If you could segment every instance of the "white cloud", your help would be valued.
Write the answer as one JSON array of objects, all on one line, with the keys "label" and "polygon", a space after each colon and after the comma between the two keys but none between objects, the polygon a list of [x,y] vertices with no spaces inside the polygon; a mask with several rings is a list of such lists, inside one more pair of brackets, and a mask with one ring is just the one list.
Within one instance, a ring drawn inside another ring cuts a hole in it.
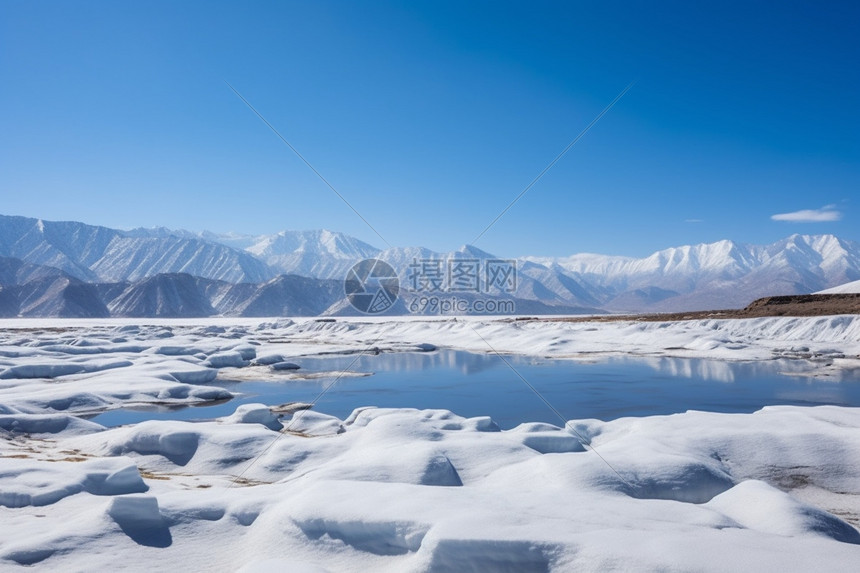
[{"label": "white cloud", "polygon": [[701,223],[705,221],[702,219],[692,218],[694,219],[685,219],[684,222],[687,223],[695,224],[696,223]]},{"label": "white cloud", "polygon": [[798,222],[807,222],[811,223],[818,222],[831,222],[840,220],[842,216],[841,212],[835,209],[835,205],[826,205],[819,209],[806,209],[793,212],[777,214],[772,215],[771,219],[775,221]]}]

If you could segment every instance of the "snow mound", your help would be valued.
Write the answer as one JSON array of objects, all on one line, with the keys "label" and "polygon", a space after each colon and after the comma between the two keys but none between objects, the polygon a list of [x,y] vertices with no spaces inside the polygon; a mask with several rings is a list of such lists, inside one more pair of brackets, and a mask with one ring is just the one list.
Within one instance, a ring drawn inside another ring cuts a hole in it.
[{"label": "snow mound", "polygon": [[152,353],[170,356],[180,356],[187,355],[192,356],[201,353],[202,350],[193,346],[175,345],[165,345],[161,346],[152,347]]},{"label": "snow mound", "polygon": [[189,366],[187,367],[173,368],[169,371],[169,375],[174,379],[180,382],[188,384],[204,384],[213,381],[217,376],[217,371],[211,368],[196,368]]},{"label": "snow mound", "polygon": [[157,499],[152,496],[135,495],[137,496],[121,496],[113,499],[108,509],[107,513],[122,530],[125,534],[138,544],[142,546],[162,548],[172,545],[172,537],[166,522],[160,512]]},{"label": "snow mound", "polygon": [[817,534],[845,543],[860,544],[860,532],[843,521],[828,513],[812,506],[803,503],[761,481],[749,480],[739,484],[711,500],[708,506],[724,514],[737,522],[743,527],[757,530],[775,535],[792,536],[808,534]]},{"label": "snow mound", "polygon": [[344,426],[342,421],[336,417],[307,409],[303,409],[295,412],[284,420],[286,429],[293,432],[316,436],[338,434],[344,432]]},{"label": "snow mound", "polygon": [[77,417],[61,414],[18,415],[12,414],[0,415],[0,429],[13,433],[34,434],[58,434],[63,433],[71,435],[78,434],[86,434],[105,430],[103,426]]},{"label": "snow mound", "polygon": [[463,482],[451,461],[438,447],[423,444],[406,447],[393,448],[390,443],[379,447],[366,446],[354,454],[345,453],[337,458],[337,462],[317,470],[319,478],[325,479],[412,484],[426,486],[462,486]]},{"label": "snow mound", "polygon": [[491,571],[503,573],[538,573],[550,571],[554,555],[560,552],[560,548],[550,544],[519,540],[506,540],[471,538],[449,538],[435,539],[431,537],[428,541],[427,550],[430,555],[428,571],[455,571],[470,572]]},{"label": "snow mound", "polygon": [[26,364],[17,366],[13,366],[0,373],[0,379],[10,379],[17,378],[21,379],[34,378],[55,378],[79,373],[85,371],[85,365],[61,362],[61,363]]},{"label": "snow mound", "polygon": [[196,453],[200,439],[200,434],[193,424],[179,423],[162,423],[151,421],[138,424],[129,431],[125,440],[114,444],[111,448],[111,455],[124,455],[131,452],[143,455],[156,455],[164,457],[174,464],[180,466],[186,465]]},{"label": "snow mound", "polygon": [[124,458],[110,458],[73,462],[58,461],[51,464],[35,464],[32,460],[12,459],[4,460],[0,470],[0,505],[10,508],[51,505],[68,496],[83,492],[98,495],[115,495],[144,492],[147,488],[142,479],[135,464]]},{"label": "snow mound", "polygon": [[522,434],[522,444],[542,454],[549,453],[580,452],[585,451],[582,438],[551,424],[541,423],[524,423],[514,428],[510,431],[512,435]]},{"label": "snow mound", "polygon": [[[860,495],[855,473],[860,466],[859,417],[855,409],[779,407],[740,416],[699,412],[644,418],[572,421],[563,427],[535,422],[502,432],[489,418],[464,418],[446,410],[361,408],[342,421],[307,409],[294,412],[295,424],[305,429],[329,428],[327,433],[274,432],[258,422],[273,414],[264,405],[250,405],[217,422],[151,421],[92,434],[63,437],[63,447],[108,457],[115,465],[106,468],[65,461],[62,466],[29,460],[0,460],[0,491],[18,493],[7,504],[40,503],[52,516],[63,516],[63,499],[83,500],[81,483],[101,469],[101,483],[90,477],[91,494],[116,496],[107,505],[107,526],[101,521],[102,534],[72,544],[63,529],[37,543],[0,543],[0,556],[24,563],[50,558],[58,565],[71,565],[84,558],[107,564],[118,542],[142,560],[141,549],[181,547],[210,552],[229,570],[246,565],[236,548],[252,543],[259,562],[294,563],[334,570],[357,567],[370,570],[553,571],[625,569],[734,570],[750,565],[800,571],[815,568],[833,570],[857,557],[859,532],[832,514],[795,496],[763,483],[756,475],[777,481],[804,469],[803,482],[822,490]],[[133,464],[146,468],[153,489],[142,497],[140,475]],[[43,499],[31,496],[36,483],[43,484]],[[675,552],[654,551],[655,544],[676,548]],[[176,554],[164,554],[178,563],[188,563]],[[727,543],[739,551],[723,555]],[[30,482],[17,477],[32,471]],[[571,428],[589,445],[584,448]]]},{"label": "snow mound", "polygon": [[242,352],[233,351],[231,352],[224,352],[213,354],[206,360],[205,365],[214,368],[218,368],[235,367],[240,368],[250,364],[250,360],[245,358]]},{"label": "snow mound", "polygon": [[258,356],[254,361],[253,364],[266,366],[275,364],[280,362],[284,362],[285,360],[284,356],[280,354],[267,354],[262,356]]},{"label": "snow mound", "polygon": [[260,424],[272,430],[280,431],[283,427],[277,415],[273,414],[270,408],[263,404],[245,404],[239,406],[232,415],[222,418],[222,422],[227,423]]},{"label": "snow mound", "polygon": [[337,540],[360,551],[382,556],[401,555],[416,551],[420,546],[427,529],[410,522],[376,522],[364,520],[332,520],[317,518],[296,521],[299,528],[310,540],[318,540],[324,537]]}]

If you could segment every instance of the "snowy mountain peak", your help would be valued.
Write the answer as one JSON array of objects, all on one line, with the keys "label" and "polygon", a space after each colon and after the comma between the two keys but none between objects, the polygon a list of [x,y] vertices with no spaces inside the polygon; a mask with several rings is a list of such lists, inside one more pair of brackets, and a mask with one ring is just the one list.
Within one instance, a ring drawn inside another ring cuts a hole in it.
[{"label": "snowy mountain peak", "polygon": [[326,230],[296,231],[288,231],[284,230],[272,235],[265,235],[257,237],[252,245],[245,250],[260,257],[288,255],[299,253],[325,253],[335,257],[352,259],[372,256],[380,251],[377,248],[345,234]]},{"label": "snowy mountain peak", "polygon": [[323,229],[307,231],[281,231],[275,234],[258,236],[250,240],[244,248],[250,254],[263,261],[279,273],[288,273],[317,278],[343,277],[351,266],[360,260],[377,256],[379,249],[348,235]]},{"label": "snowy mountain peak", "polygon": [[[227,292],[229,283],[240,283],[230,297],[246,298],[256,285],[282,274],[341,281],[357,261],[376,257],[388,261],[404,279],[416,259],[493,259],[494,255],[468,244],[452,252],[440,253],[421,247],[378,249],[351,236],[329,230],[286,231],[260,236],[172,230],[161,227],[123,231],[73,222],[58,222],[0,215],[0,256],[17,259],[28,267],[12,260],[0,274],[13,284],[43,276],[57,277],[49,267],[66,276],[92,283],[139,281],[159,274],[180,275],[226,282],[215,290]],[[830,235],[792,235],[768,245],[748,245],[728,240],[666,248],[641,258],[582,253],[561,258],[531,257],[520,259],[516,297],[548,305],[597,307],[622,311],[664,311],[737,308],[761,296],[815,292],[860,279],[860,244]],[[144,283],[128,301],[134,307],[165,296],[170,289],[184,289],[191,293],[203,286],[186,278]],[[260,309],[282,308],[274,303],[260,303]],[[179,297],[188,308],[196,307],[191,298]],[[212,299],[214,308],[222,313],[221,299]],[[171,312],[179,312],[179,305],[170,303]],[[279,287],[265,296],[276,298]]]},{"label": "snowy mountain peak", "polygon": [[778,241],[775,245],[783,244],[788,248],[812,249],[819,252],[831,249],[842,250],[844,245],[842,240],[832,234],[814,235],[793,234],[782,241]]},{"label": "snowy mountain peak", "polygon": [[207,278],[236,282],[265,280],[275,274],[267,266],[247,253],[197,238],[186,238],[157,231],[139,230],[128,232],[75,222],[60,222],[0,215],[0,256],[19,258],[28,263],[58,268],[78,279],[91,282],[106,282],[122,280],[134,280],[162,273],[183,272]]},{"label": "snowy mountain peak", "polygon": [[[796,294],[812,292],[860,278],[860,244],[830,235],[801,235],[797,234],[768,245],[747,245],[728,240],[665,249],[640,259],[584,254],[561,258],[531,258],[527,259],[553,268],[559,267],[569,276],[604,291],[597,299],[606,308],[628,311],[727,308],[743,306],[757,297],[778,294]],[[660,291],[660,297],[652,297],[647,294]]]},{"label": "snowy mountain peak", "polygon": [[479,259],[490,259],[495,258],[493,255],[479,248],[472,245],[465,244],[454,252],[461,254],[466,257],[474,258]]}]

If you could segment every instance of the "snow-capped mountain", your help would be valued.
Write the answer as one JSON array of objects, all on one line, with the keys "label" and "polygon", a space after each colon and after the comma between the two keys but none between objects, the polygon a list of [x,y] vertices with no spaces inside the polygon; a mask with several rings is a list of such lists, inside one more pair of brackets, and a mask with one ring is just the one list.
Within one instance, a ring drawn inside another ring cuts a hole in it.
[{"label": "snow-capped mountain", "polygon": [[135,229],[127,233],[136,237],[159,238],[173,237],[198,240],[220,244],[245,251],[268,266],[276,274],[294,274],[315,278],[342,278],[355,263],[361,260],[377,256],[381,250],[355,238],[342,233],[325,230],[295,231],[288,230],[266,235],[250,235],[231,233],[222,234],[205,231],[197,233],[183,230],[173,230],[162,227]]},{"label": "snow-capped mountain", "polygon": [[109,311],[102,300],[97,285],[86,283],[67,275],[60,275],[39,277],[21,285],[0,286],[0,317],[57,317],[98,318],[111,316]]},{"label": "snow-capped mountain", "polygon": [[233,282],[258,282],[270,279],[277,274],[264,263],[246,252],[214,242],[162,233],[127,232],[75,222],[53,222],[30,218],[0,215],[0,256],[20,259],[27,263],[58,268],[78,279],[89,282],[135,280],[163,273],[175,273],[182,272],[202,277]]},{"label": "snow-capped mountain", "polygon": [[[374,257],[387,261],[398,272],[404,297],[423,294],[454,295],[467,299],[483,296],[518,299],[518,312],[585,312],[599,308],[625,312],[698,310],[741,307],[762,296],[815,292],[860,279],[860,244],[830,235],[795,235],[768,245],[750,245],[727,241],[669,248],[643,258],[582,254],[559,258],[524,257],[516,261],[516,292],[511,292],[487,281],[485,264],[501,258],[468,245],[444,254],[421,247],[391,248],[383,251],[350,236],[330,231],[289,231],[259,236],[186,231],[158,228],[123,231],[72,222],[53,222],[21,217],[0,216],[0,304],[7,314],[15,310],[32,315],[48,308],[53,315],[91,312],[93,316],[105,314],[173,316],[260,313],[344,313],[342,282],[349,268],[361,260]],[[415,293],[415,264],[432,261],[477,261],[480,275],[478,291]],[[79,300],[95,305],[87,311],[74,306],[79,287],[68,279],[98,284],[98,305],[90,295]],[[53,297],[64,297],[63,301],[44,306]]]},{"label": "snow-capped mountain", "polygon": [[597,300],[588,287],[583,285],[575,278],[567,274],[559,267],[547,267],[527,261],[515,261],[516,287],[515,292],[509,292],[495,284],[487,283],[487,261],[497,261],[501,258],[470,245],[464,245],[459,250],[443,253],[437,252],[421,247],[391,248],[379,253],[376,257],[388,263],[398,272],[402,290],[419,291],[414,294],[435,294],[431,292],[421,291],[416,279],[420,278],[422,261],[439,261],[443,284],[448,281],[448,261],[466,260],[477,261],[473,270],[477,272],[477,290],[466,289],[461,295],[469,293],[486,294],[497,296],[505,295],[527,300],[533,300],[550,306],[597,307]]},{"label": "snow-capped mountain", "polygon": [[[146,278],[134,283],[126,283],[122,289],[109,289],[103,286],[102,291],[109,300],[107,306],[112,316],[131,317],[175,317],[182,318],[211,316],[217,314],[206,294],[206,287],[211,281],[186,274],[177,273],[175,274],[162,274]],[[108,295],[113,291],[119,291],[115,298]]]},{"label": "snow-capped mountain", "polygon": [[579,254],[557,259],[532,257],[525,259],[546,266],[557,265],[581,283],[591,285],[601,306],[609,309],[630,311],[653,310],[693,310],[740,307],[759,297],[770,295],[809,293],[860,278],[860,244],[830,235],[793,235],[769,245],[748,245],[726,240],[712,243],[666,249],[641,259],[626,257]]},{"label": "snow-capped mountain", "polygon": [[276,234],[256,237],[253,243],[244,249],[280,273],[301,275],[314,278],[342,278],[355,263],[361,260],[377,256],[380,251],[375,247],[347,235],[326,230],[313,231],[282,231]]},{"label": "snow-capped mountain", "polygon": [[282,275],[263,283],[231,283],[196,277],[186,274],[160,274],[137,282],[112,285],[99,285],[111,315],[121,317],[200,317],[220,315],[253,317],[276,316],[314,316],[322,314],[344,296],[341,281],[316,279],[294,275]]},{"label": "snow-capped mountain", "polygon": [[27,263],[17,258],[0,257],[0,285],[9,286],[16,286],[47,277],[55,277],[59,275],[66,275],[59,269],[52,267]]}]

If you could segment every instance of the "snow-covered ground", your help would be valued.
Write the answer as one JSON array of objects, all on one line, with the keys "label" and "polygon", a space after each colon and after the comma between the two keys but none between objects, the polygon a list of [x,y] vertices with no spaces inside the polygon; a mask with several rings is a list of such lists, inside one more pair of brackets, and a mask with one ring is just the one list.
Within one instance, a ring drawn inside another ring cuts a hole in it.
[{"label": "snow-covered ground", "polygon": [[343,421],[310,409],[276,414],[267,406],[243,405],[232,416],[211,422],[150,421],[109,430],[75,415],[143,404],[191,404],[229,398],[230,392],[207,384],[220,373],[257,370],[275,378],[292,374],[275,366],[303,355],[368,350],[428,350],[434,346],[577,359],[612,353],[746,360],[792,357],[816,360],[822,374],[860,367],[860,316],[646,323],[505,322],[487,319],[294,321],[247,319],[172,320],[0,321],[0,570],[29,564],[63,571],[113,569],[120,563],[131,570],[172,569],[219,571],[489,571],[726,570],[851,571],[860,560],[860,409],[828,406],[810,408],[773,406],[752,414],[687,413],[610,421],[573,420],[564,427],[532,422],[504,432],[488,417],[465,419],[444,410],[360,409]]}]

